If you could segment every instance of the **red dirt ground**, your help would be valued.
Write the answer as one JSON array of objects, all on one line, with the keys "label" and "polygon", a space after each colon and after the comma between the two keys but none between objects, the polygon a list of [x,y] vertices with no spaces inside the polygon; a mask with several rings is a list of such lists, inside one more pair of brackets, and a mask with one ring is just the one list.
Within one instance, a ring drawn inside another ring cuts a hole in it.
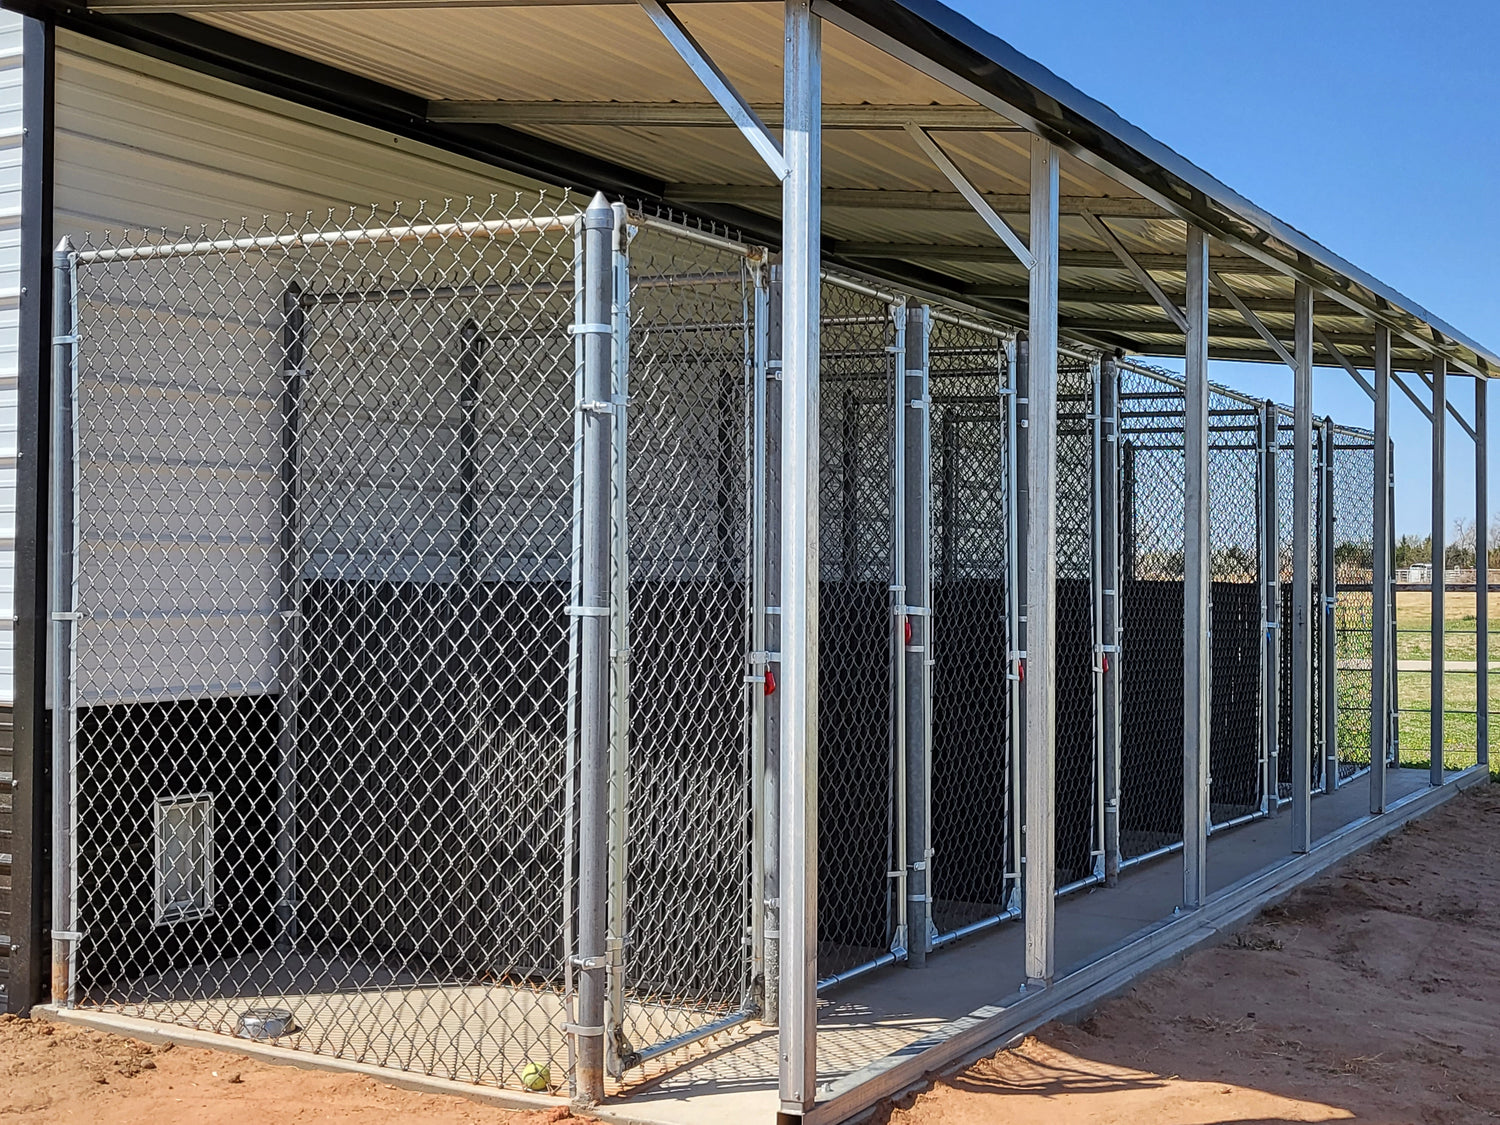
[{"label": "red dirt ground", "polygon": [[[876,1113],[878,1125],[1241,1125],[1348,1120],[1406,1125],[1449,1125],[1500,1118],[1500,785],[1468,793],[1301,890],[1232,937],[1152,976],[1078,1026],[1051,1025],[1024,1042]],[[243,1122],[445,1125],[540,1125],[558,1114],[515,1113],[447,1097],[410,1093],[370,1079],[265,1064],[227,1053],[156,1046],[89,1030],[5,1017],[0,1019],[0,1122],[100,1125],[239,1125]]]},{"label": "red dirt ground", "polygon": [[1050,1025],[1016,1048],[975,1064],[876,1116],[881,1125],[1075,1125],[1219,1125],[1338,1120],[1433,1125],[1500,1120],[1500,786],[1487,786],[1464,795],[1302,889],[1220,945],[1195,952],[1177,966],[1154,974],[1077,1026]]}]

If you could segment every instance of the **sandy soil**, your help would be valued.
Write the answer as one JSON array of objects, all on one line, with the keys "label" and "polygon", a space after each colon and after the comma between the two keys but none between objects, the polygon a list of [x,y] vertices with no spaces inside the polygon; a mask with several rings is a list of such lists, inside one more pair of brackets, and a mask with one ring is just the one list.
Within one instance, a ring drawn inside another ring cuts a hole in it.
[{"label": "sandy soil", "polygon": [[876,1118],[883,1125],[1082,1125],[1241,1125],[1334,1120],[1433,1125],[1500,1120],[1500,882],[1495,878],[1500,848],[1500,785],[1468,793],[1302,890],[1217,947],[1198,951],[1176,967],[1155,974],[1078,1026],[1051,1025],[1022,1043],[893,1106]]},{"label": "sandy soil", "polygon": [[384,1125],[394,1121],[416,1125],[541,1125],[569,1117],[565,1109],[540,1114],[505,1111],[454,1097],[429,1096],[401,1090],[367,1078],[265,1064],[225,1052],[150,1044],[119,1036],[57,1024],[0,1016],[0,1122],[94,1125],[238,1125],[245,1123]]},{"label": "sandy soil", "polygon": [[[878,1125],[1244,1125],[1345,1120],[1430,1125],[1500,1120],[1500,882],[1494,877],[1500,850],[1500,785],[1468,793],[1265,913],[1245,930],[1146,980],[1078,1026],[1056,1026],[876,1114]],[[227,1053],[149,1045],[99,1032],[0,1016],[0,1122],[94,1125],[238,1125],[243,1122],[447,1125],[539,1125],[562,1115],[506,1112],[458,1099],[408,1093],[369,1079],[268,1065]]]}]

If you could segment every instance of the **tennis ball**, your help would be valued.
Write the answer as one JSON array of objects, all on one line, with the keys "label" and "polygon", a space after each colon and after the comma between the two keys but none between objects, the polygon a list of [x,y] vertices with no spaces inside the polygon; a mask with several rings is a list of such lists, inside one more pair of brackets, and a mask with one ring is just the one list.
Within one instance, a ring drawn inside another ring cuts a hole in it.
[{"label": "tennis ball", "polygon": [[550,1071],[547,1065],[534,1062],[528,1062],[521,1071],[521,1082],[528,1090],[537,1091],[546,1091],[550,1086]]}]

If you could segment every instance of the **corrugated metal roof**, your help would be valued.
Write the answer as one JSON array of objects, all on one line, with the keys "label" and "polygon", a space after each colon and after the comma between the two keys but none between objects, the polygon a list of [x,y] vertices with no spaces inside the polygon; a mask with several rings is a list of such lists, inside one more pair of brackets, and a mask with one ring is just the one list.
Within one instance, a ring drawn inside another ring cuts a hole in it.
[{"label": "corrugated metal roof", "polygon": [[[1157,330],[1166,319],[1078,211],[1096,205],[1125,246],[1140,256],[1168,293],[1183,291],[1187,220],[1220,238],[1216,268],[1273,330],[1290,337],[1291,270],[1319,287],[1318,324],[1358,358],[1368,356],[1373,335],[1338,298],[1395,327],[1398,363],[1421,365],[1424,340],[1481,371],[1500,366],[1500,358],[1254,205],[995,37],[933,0],[817,0],[824,19],[824,103],[836,106],[984,106],[993,110],[995,131],[933,129],[944,149],[983,192],[1024,197],[1029,183],[1029,141],[1016,122],[1042,130],[1062,147],[1061,193],[1069,201],[1061,232],[1064,329],[1104,344],[1161,354],[1181,353],[1181,333]],[[635,3],[422,7],[391,3],[340,10],[294,10],[315,0],[159,0],[221,30],[349,72],[430,102],[704,103],[709,97]],[[897,128],[830,128],[824,133],[825,227],[831,257],[885,276],[918,278],[1014,316],[1023,305],[999,294],[1026,284],[1024,274],[974,214],[954,208],[952,186]],[[713,215],[778,216],[780,202],[773,177],[732,127],[509,123],[510,128],[666,183],[666,198]],[[680,5],[678,15],[748,101],[775,105],[782,98],[782,4],[722,2]],[[1273,352],[1228,308],[1214,346],[1219,355],[1273,360]],[[928,205],[912,207],[910,193],[924,193]],[[156,0],[112,0],[141,7]],[[1024,228],[1024,205],[1011,220]]]}]

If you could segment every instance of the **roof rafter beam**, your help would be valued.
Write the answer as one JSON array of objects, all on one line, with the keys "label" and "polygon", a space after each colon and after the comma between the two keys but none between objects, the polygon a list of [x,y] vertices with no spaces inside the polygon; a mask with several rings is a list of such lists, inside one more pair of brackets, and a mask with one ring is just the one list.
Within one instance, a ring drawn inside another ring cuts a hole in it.
[{"label": "roof rafter beam", "polygon": [[1188,320],[1182,309],[1169,299],[1161,287],[1151,275],[1132,255],[1110,228],[1100,218],[1088,211],[1081,213],[1087,223],[1156,302],[1179,327],[1186,334],[1189,330]]},{"label": "roof rafter beam", "polygon": [[1293,372],[1297,367],[1296,361],[1288,350],[1252,309],[1248,307],[1214,270],[1209,269],[1208,274],[1211,283],[1239,314],[1246,324],[1256,332]]},{"label": "roof rafter beam", "polygon": [[[427,119],[434,122],[488,124],[512,126],[631,126],[660,128],[683,127],[719,128],[733,125],[717,102],[550,101],[546,100],[433,100],[428,103]],[[823,106],[824,129],[903,130],[911,121],[923,128],[972,132],[1017,132],[1021,129],[984,107],[968,105],[897,105],[833,104]],[[751,103],[750,108],[768,125],[780,127],[784,115],[781,103]],[[1153,207],[1151,214],[1161,214],[1160,209]]]},{"label": "roof rafter beam", "polygon": [[[824,209],[924,211],[929,212],[968,212],[972,207],[958,192],[825,188],[822,199]],[[666,201],[684,204],[722,204],[780,209],[781,190],[769,185],[732,185],[680,183],[668,187],[664,194]],[[1096,214],[1118,217],[1169,218],[1161,208],[1147,200],[1128,197],[1096,197],[1062,196],[1059,203],[1059,214],[1076,215],[1087,209]],[[1002,214],[1029,215],[1029,195],[985,192],[982,196],[992,209]]]},{"label": "roof rafter beam", "polygon": [[774,136],[747,101],[743,98],[674,13],[658,0],[637,0],[640,7],[761,157],[778,181],[785,180],[788,170],[780,141]]},{"label": "roof rafter beam", "polygon": [[1377,396],[1373,386],[1335,343],[1329,338],[1325,332],[1314,323],[1313,330],[1314,340],[1328,352],[1338,365],[1342,367],[1363,390],[1373,402]]},{"label": "roof rafter beam", "polygon": [[[1157,307],[1153,298],[1137,289],[1098,289],[1078,287],[1060,287],[1059,302],[1125,306]],[[1026,287],[1012,284],[979,282],[966,285],[963,290],[965,295],[976,298],[1012,299],[1025,300],[1028,294]],[[1245,306],[1261,314],[1292,315],[1294,302],[1291,298],[1268,297],[1239,298]],[[1354,318],[1358,315],[1339,306],[1320,303],[1317,310],[1320,317]],[[1227,310],[1235,308],[1224,296],[1210,294],[1210,309]],[[1168,299],[1185,302],[1183,294],[1168,290]]]},{"label": "roof rafter beam", "polygon": [[[911,261],[988,261],[1011,262],[1011,256],[998,248],[986,245],[873,242],[851,240],[832,243],[829,253],[848,258],[884,258]],[[1060,250],[1059,257],[1060,267],[1099,270],[1122,270],[1126,268],[1113,253],[1106,251],[1080,251]],[[1281,270],[1252,258],[1215,255],[1211,260],[1215,268],[1223,275],[1245,274],[1282,276]],[[1133,254],[1138,264],[1148,270],[1179,271],[1183,269],[1183,260],[1173,254]]]},{"label": "roof rafter beam", "polygon": [[905,130],[923,152],[950,182],[985,224],[1011,251],[1022,265],[1030,272],[1035,267],[1035,258],[1021,238],[990,205],[956,165],[928,134],[914,123],[907,122]]},{"label": "roof rafter beam", "polygon": [[[1112,332],[1127,336],[1146,335],[1179,335],[1180,331],[1175,323],[1167,320],[1151,321],[1085,317],[1066,318],[1066,325],[1081,331]],[[1214,340],[1253,340],[1266,343],[1263,337],[1252,328],[1239,324],[1211,323],[1207,327],[1207,335]],[[1362,342],[1362,337],[1333,336],[1332,340],[1346,346]]]}]

